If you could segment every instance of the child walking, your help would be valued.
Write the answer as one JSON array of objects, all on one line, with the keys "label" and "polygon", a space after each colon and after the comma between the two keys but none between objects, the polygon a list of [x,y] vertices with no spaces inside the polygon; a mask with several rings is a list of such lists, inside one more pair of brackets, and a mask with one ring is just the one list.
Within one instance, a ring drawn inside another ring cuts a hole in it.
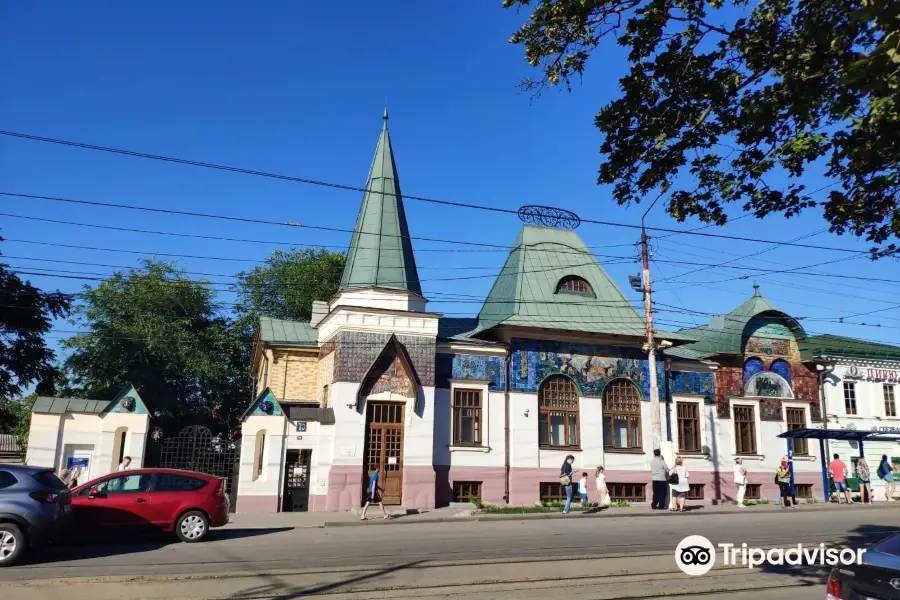
[{"label": "child walking", "polygon": [[609,497],[606,482],[606,477],[604,471],[604,467],[598,466],[595,471],[596,487],[599,497],[599,502],[601,507],[610,505]]},{"label": "child walking", "polygon": [[588,502],[587,483],[587,473],[583,472],[581,477],[578,483],[578,488],[581,499],[582,506],[587,506]]}]

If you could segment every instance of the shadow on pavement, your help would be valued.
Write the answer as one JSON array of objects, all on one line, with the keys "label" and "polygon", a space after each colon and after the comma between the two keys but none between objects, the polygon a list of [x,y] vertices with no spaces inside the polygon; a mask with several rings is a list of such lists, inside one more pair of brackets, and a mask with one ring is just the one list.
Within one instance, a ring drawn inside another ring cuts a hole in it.
[{"label": "shadow on pavement", "polygon": [[[900,533],[900,527],[879,525],[861,525],[842,538],[835,539],[826,544],[826,548],[839,548],[866,549],[871,547],[889,536]],[[801,581],[801,585],[810,586],[821,586],[823,590],[832,567],[818,564],[812,565],[807,564],[795,565],[772,565],[766,564],[757,568],[762,572],[781,575]],[[818,544],[814,545],[803,545],[811,550],[818,548]],[[783,547],[787,550],[791,546],[787,544]]]},{"label": "shadow on pavement", "polygon": [[[34,564],[45,564],[55,562],[84,560],[155,551],[167,546],[181,544],[173,534],[152,533],[140,535],[129,535],[127,539],[122,539],[123,535],[95,535],[65,540],[57,544],[40,549],[32,555],[32,559],[23,565]],[[291,526],[265,529],[243,529],[239,528],[211,530],[207,539],[197,544],[201,545],[210,542],[254,537],[294,530]]]},{"label": "shadow on pavement", "polygon": [[348,578],[344,580],[302,588],[288,586],[278,580],[276,576],[268,576],[264,577],[271,582],[266,585],[258,586],[240,591],[232,595],[231,598],[238,599],[245,599],[265,597],[275,600],[291,600],[298,598],[335,592],[346,586],[376,579],[383,576],[413,567],[426,561],[420,560],[387,567],[371,572]]}]

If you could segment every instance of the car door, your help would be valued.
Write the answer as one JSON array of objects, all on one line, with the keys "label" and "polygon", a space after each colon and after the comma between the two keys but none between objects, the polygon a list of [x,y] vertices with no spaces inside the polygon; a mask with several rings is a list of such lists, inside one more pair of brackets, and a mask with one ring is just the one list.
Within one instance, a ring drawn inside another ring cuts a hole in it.
[{"label": "car door", "polygon": [[152,475],[148,473],[129,473],[109,477],[98,481],[80,490],[74,499],[75,517],[78,523],[99,532],[118,532],[138,530],[149,526],[149,492]]},{"label": "car door", "polygon": [[201,490],[210,484],[205,480],[187,475],[171,473],[158,473],[151,489],[149,508],[150,519],[154,526],[164,528],[172,526],[175,520],[182,510],[186,508],[197,508],[202,504],[197,498],[197,493],[202,494]]}]

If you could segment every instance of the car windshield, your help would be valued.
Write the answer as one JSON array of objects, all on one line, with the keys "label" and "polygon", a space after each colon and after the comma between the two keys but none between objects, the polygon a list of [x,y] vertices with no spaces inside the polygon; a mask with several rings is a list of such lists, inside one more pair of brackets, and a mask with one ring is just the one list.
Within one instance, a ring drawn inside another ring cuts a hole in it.
[{"label": "car windshield", "polygon": [[67,487],[63,481],[52,471],[41,471],[33,474],[33,478],[39,483],[44,486],[52,489],[63,490],[67,489]]}]

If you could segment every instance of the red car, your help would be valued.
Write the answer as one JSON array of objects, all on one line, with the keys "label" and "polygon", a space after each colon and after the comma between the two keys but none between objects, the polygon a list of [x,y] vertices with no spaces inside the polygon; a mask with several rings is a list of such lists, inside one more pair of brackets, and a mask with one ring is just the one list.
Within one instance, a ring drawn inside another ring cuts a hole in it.
[{"label": "red car", "polygon": [[92,532],[105,532],[129,533],[141,530],[159,530],[169,533],[173,532],[184,542],[199,542],[207,536],[210,528],[224,526],[229,520],[229,499],[225,491],[225,479],[196,472],[168,469],[137,469],[114,473],[91,481],[72,489],[71,498],[75,527]]}]

